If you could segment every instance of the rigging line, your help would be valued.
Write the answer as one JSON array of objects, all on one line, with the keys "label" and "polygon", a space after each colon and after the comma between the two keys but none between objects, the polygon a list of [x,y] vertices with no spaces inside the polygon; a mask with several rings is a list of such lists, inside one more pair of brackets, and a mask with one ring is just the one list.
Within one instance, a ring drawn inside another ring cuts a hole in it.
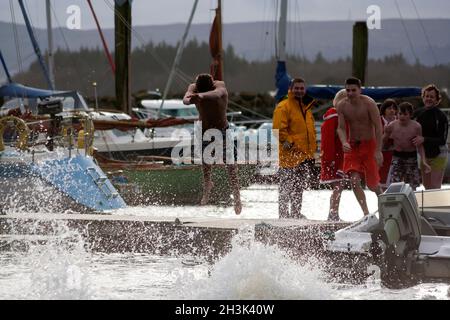
[{"label": "rigging line", "polygon": [[[141,44],[145,46],[145,42],[143,38],[126,20],[121,14],[121,13],[117,11],[114,7],[108,0],[104,0],[104,1],[107,5],[121,21],[126,27],[128,29],[133,32],[132,33],[132,34]],[[150,50],[149,52],[155,60],[156,61],[168,72],[170,71],[170,67],[157,55],[152,51]]]},{"label": "rigging line", "polygon": [[301,56],[302,60],[301,64],[304,70],[306,66],[306,58],[304,42],[303,36],[302,23],[301,13],[300,12],[301,8],[298,2],[300,1],[296,0],[295,5],[296,3],[296,10],[298,17],[299,34],[300,44]]},{"label": "rigging line", "polygon": [[[28,54],[28,55],[21,59],[21,64],[24,64],[22,63],[27,62],[27,60],[35,56],[34,52],[32,52]],[[14,70],[19,69],[20,74],[21,73],[20,68],[18,63],[16,61],[16,64],[11,65],[11,64],[9,65],[11,72],[16,71]]]},{"label": "rigging line", "polygon": [[264,53],[264,44],[263,40],[264,30],[264,22],[265,6],[266,2],[264,0],[263,14],[262,23],[262,27],[260,35],[260,54],[259,58],[261,59],[261,57]]},{"label": "rigging line", "polygon": [[[104,1],[107,5],[118,17],[124,24],[127,28],[133,32],[133,34],[141,44],[145,45],[145,43],[141,35],[132,27],[130,25],[123,17],[112,5],[108,0],[104,0]],[[156,54],[151,51],[150,52],[150,53],[161,66],[167,70],[165,71],[169,71],[170,69]],[[187,85],[191,82],[186,79],[191,78],[184,73],[184,72],[179,69],[178,69],[176,73],[176,74],[180,76],[181,75],[185,77],[186,78],[181,77],[183,81],[185,81]],[[262,115],[244,107],[239,105],[239,104],[232,102],[234,105],[257,115],[259,115],[267,119],[268,119],[266,116]]]},{"label": "rigging line", "polygon": [[257,112],[245,107],[238,104],[234,102],[229,100],[229,102],[228,103],[235,106],[240,108],[251,113],[259,116],[265,119],[269,119],[268,117]]},{"label": "rigging line", "polygon": [[10,9],[12,21],[12,24],[14,39],[16,50],[17,63],[19,71],[19,73],[22,73],[23,71],[22,59],[21,54],[19,39],[17,29],[16,21],[15,16],[14,5],[12,1],[13,0],[10,0]]},{"label": "rigging line", "polygon": [[[406,36],[408,40],[411,50],[416,62],[419,61],[413,46],[413,44],[408,32],[399,6],[397,0],[395,0],[396,7],[400,17],[402,25],[405,31]],[[420,74],[423,81],[424,82],[426,82],[425,78],[422,71],[422,69],[419,65]]]},{"label": "rigging line", "polygon": [[420,23],[422,29],[426,39],[428,45],[433,57],[436,66],[437,64],[438,66],[438,60],[434,50],[430,42],[430,40],[425,28],[416,6],[414,0],[411,0],[412,3]]},{"label": "rigging line", "polygon": [[53,5],[50,5],[51,10],[55,19],[56,23],[61,34],[64,42],[68,51],[71,51],[71,49],[65,36],[57,15],[54,9]]},{"label": "rigging line", "polygon": [[[143,38],[126,20],[121,14],[121,13],[116,10],[109,1],[105,0],[104,1],[105,3],[114,13],[121,21],[133,34],[136,38],[141,44],[141,45],[145,46],[145,42]],[[149,52],[155,60],[158,63],[168,72],[170,69],[168,65],[154,52],[150,49]],[[181,79],[186,83],[187,84],[191,83],[186,79],[191,77],[185,76],[186,77]],[[180,73],[178,68],[177,73],[180,78]]]},{"label": "rigging line", "polygon": [[35,35],[35,37],[38,43],[40,43],[40,39],[35,30],[36,28],[34,26],[33,19],[30,13],[31,11],[30,11],[26,0],[23,1],[26,8],[26,10],[28,13],[28,15],[32,30]]},{"label": "rigging line", "polygon": [[269,35],[270,25],[271,27],[269,12],[267,4],[267,0],[264,0],[263,22],[262,24],[261,43],[262,44],[261,59],[262,60],[270,59],[270,53],[268,57],[267,55],[267,39]]},{"label": "rigging line", "polygon": [[274,53],[275,61],[278,60],[278,37],[279,19],[279,9],[280,3],[279,5],[279,0],[276,0],[274,3],[275,6],[273,12],[274,10],[275,15],[274,24],[274,39],[275,45],[273,46],[274,50]]}]

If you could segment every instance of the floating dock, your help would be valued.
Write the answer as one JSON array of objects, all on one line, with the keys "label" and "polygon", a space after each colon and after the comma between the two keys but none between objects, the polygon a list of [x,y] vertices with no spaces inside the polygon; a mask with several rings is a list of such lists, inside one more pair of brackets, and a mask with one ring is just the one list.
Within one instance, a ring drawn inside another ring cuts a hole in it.
[{"label": "floating dock", "polygon": [[182,218],[170,217],[149,217],[125,215],[91,214],[18,214],[16,215],[0,215],[0,250],[26,250],[32,244],[49,242],[56,237],[64,237],[64,231],[75,231],[81,236],[87,247],[92,252],[119,253],[131,252],[138,253],[148,253],[162,255],[195,255],[206,256],[213,259],[227,253],[231,248],[231,239],[241,230],[246,230],[250,236],[261,242],[278,245],[296,253],[304,254],[310,251],[316,254],[323,250],[323,236],[325,232],[333,232],[350,224],[343,222],[332,223],[325,221],[316,221],[304,219],[242,219],[206,218],[186,217]]}]

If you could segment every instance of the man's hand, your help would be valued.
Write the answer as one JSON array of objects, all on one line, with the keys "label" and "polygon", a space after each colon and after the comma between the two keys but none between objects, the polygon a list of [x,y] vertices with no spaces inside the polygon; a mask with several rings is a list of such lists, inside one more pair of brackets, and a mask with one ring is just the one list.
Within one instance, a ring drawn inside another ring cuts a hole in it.
[{"label": "man's hand", "polygon": [[375,154],[375,158],[377,163],[379,167],[381,167],[383,163],[383,155],[381,151],[377,151]]},{"label": "man's hand", "polygon": [[284,150],[290,150],[293,146],[295,144],[291,143],[287,142],[289,141],[285,141],[282,146]]},{"label": "man's hand", "polygon": [[421,145],[421,143],[422,145],[424,141],[424,137],[422,136],[417,136],[413,138],[412,141],[412,142],[416,147]]},{"label": "man's hand", "polygon": [[423,162],[424,172],[428,174],[429,173],[431,172],[431,168],[427,162],[425,161],[421,161]]},{"label": "man's hand", "polygon": [[203,98],[201,94],[197,93],[193,93],[193,94],[187,96],[187,97],[189,100],[189,102],[193,104],[201,102],[202,98]]},{"label": "man's hand", "polygon": [[346,153],[351,152],[351,147],[349,143],[347,142],[346,142],[342,144],[343,149],[343,153],[344,152]]}]

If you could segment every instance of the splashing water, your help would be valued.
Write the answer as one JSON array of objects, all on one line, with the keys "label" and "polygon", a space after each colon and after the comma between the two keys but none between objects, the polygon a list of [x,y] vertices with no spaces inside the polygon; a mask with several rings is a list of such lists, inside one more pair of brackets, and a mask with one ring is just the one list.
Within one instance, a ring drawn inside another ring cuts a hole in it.
[{"label": "splashing water", "polygon": [[[90,287],[90,281],[86,271],[90,259],[90,255],[80,234],[68,228],[65,222],[59,221],[52,223],[53,234],[46,236],[45,244],[41,244],[30,241],[28,244],[28,251],[23,255],[24,263],[31,272],[28,274],[29,278],[28,287],[20,298],[27,299],[38,299],[43,300],[56,299],[60,300],[79,299],[88,299],[92,298],[92,294]],[[35,227],[39,230],[39,225]]]},{"label": "splashing water", "polygon": [[334,295],[331,285],[325,282],[323,272],[311,263],[301,265],[292,259],[282,250],[276,246],[267,245],[250,240],[248,228],[234,237],[231,251],[210,268],[208,276],[201,277],[188,271],[184,272],[177,281],[175,299],[219,299],[223,300],[234,299],[332,299]]}]

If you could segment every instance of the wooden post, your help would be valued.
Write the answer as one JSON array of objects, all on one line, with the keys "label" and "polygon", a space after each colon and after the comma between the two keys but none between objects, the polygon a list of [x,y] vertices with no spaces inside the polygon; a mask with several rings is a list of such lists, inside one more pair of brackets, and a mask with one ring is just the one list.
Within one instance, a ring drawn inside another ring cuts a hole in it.
[{"label": "wooden post", "polygon": [[353,38],[352,75],[360,79],[363,85],[365,85],[366,75],[366,71],[368,52],[368,31],[367,26],[365,21],[363,22],[355,22],[353,29]]},{"label": "wooden post", "polygon": [[117,106],[124,112],[131,115],[132,108],[131,104],[130,79],[130,63],[131,41],[131,0],[115,0],[115,55],[116,77],[115,81],[116,101]]}]

